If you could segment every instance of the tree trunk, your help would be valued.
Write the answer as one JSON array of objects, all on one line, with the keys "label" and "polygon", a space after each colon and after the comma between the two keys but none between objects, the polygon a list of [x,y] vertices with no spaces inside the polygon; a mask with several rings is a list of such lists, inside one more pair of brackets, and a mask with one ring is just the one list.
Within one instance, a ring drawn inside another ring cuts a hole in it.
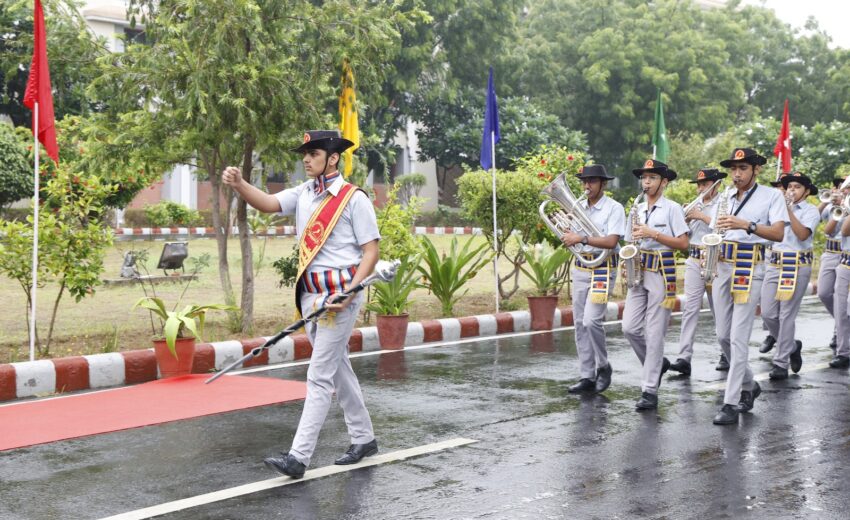
[{"label": "tree trunk", "polygon": [[230,232],[229,225],[229,218],[222,219],[221,197],[222,187],[219,169],[219,158],[217,149],[206,153],[201,153],[212,188],[212,203],[213,207],[212,216],[218,250],[218,262],[220,282],[224,293],[225,301],[228,305],[236,305],[235,296],[229,272],[229,265],[227,257],[227,244]]},{"label": "tree trunk", "polygon": [[[247,204],[244,199],[239,198],[237,206],[237,222],[242,258],[242,291],[241,298],[242,320],[242,332],[249,333],[253,331],[253,305],[254,287],[253,256],[250,232],[247,219]],[[251,180],[253,162],[254,138],[248,135],[245,140],[243,152],[242,175],[244,180],[250,184]]]},{"label": "tree trunk", "polygon": [[39,348],[39,356],[45,356],[49,355],[51,343],[58,307],[61,299],[63,295],[66,284],[64,278],[61,283],[59,292],[55,300],[51,317],[46,345],[43,351]]}]

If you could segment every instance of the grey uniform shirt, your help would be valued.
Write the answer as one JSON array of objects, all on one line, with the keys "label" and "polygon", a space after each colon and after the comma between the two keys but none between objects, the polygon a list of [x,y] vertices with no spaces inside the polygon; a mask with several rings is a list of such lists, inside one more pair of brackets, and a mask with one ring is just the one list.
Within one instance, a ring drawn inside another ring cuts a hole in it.
[{"label": "grey uniform shirt", "polygon": [[[831,203],[826,205],[824,209],[821,213],[821,221],[825,224],[829,223],[831,219],[830,211],[835,207]],[[841,226],[843,220],[839,221],[832,233],[827,233],[825,228],[824,233],[827,238],[840,239],[841,237]]]},{"label": "grey uniform shirt", "polygon": [[793,205],[792,208],[793,213],[802,224],[812,232],[806,240],[800,241],[791,227],[790,219],[785,224],[785,231],[783,241],[775,244],[772,249],[775,251],[803,251],[812,249],[814,236],[814,232],[820,221],[820,215],[816,207],[806,201],[802,201]]},{"label": "grey uniform shirt", "polygon": [[[730,190],[731,194],[727,195],[727,206],[728,214],[735,216],[749,222],[754,222],[758,225],[767,226],[780,221],[784,223],[788,223],[788,214],[783,195],[780,191],[766,186],[755,184],[749,191],[745,193],[741,200],[737,200],[737,190]],[[745,243],[763,244],[769,246],[775,243],[755,234],[748,234],[745,229],[731,229],[725,231],[724,240]],[[755,190],[745,205],[741,209],[741,204],[749,192]],[[714,227],[719,203],[714,209],[712,220],[712,227]],[[734,215],[739,208],[738,214]]]},{"label": "grey uniform shirt", "polygon": [[[358,190],[350,199],[334,229],[308,267],[308,272],[345,268],[358,265],[362,258],[362,245],[380,238],[373,204],[363,192]],[[314,183],[311,179],[295,187],[274,194],[280,205],[282,215],[295,215],[297,236],[299,241],[308,221],[324,198],[332,195],[336,196],[346,182],[340,174],[323,193],[317,194],[313,190]]]},{"label": "grey uniform shirt", "polygon": [[[683,209],[680,205],[661,196],[649,210],[647,210],[647,202],[642,202],[638,207],[639,223],[648,225],[653,233],[657,231],[664,235],[676,237],[689,232],[689,228],[685,220]],[[647,250],[672,250],[667,246],[662,244],[651,238],[645,238],[640,241],[639,248]],[[630,222],[626,232],[626,241],[631,241],[632,231]]]},{"label": "grey uniform shirt", "polygon": [[[604,195],[593,206],[589,206],[589,201],[585,200],[581,205],[587,214],[589,219],[599,230],[603,236],[616,235],[622,237],[625,233],[625,212],[623,206],[618,202]],[[588,245],[577,244],[573,247],[579,248],[580,252],[585,253],[599,253],[602,249],[593,247]],[[619,243],[614,249],[615,254],[620,248]],[[579,232],[574,226],[573,231]]]},{"label": "grey uniform shirt", "polygon": [[[702,246],[702,239],[705,235],[713,232],[711,226],[703,221],[698,219],[694,219],[687,223],[690,229],[689,242],[691,246]],[[711,202],[703,207],[702,213],[709,216],[710,220],[713,214],[722,194],[717,194],[711,201]]]}]

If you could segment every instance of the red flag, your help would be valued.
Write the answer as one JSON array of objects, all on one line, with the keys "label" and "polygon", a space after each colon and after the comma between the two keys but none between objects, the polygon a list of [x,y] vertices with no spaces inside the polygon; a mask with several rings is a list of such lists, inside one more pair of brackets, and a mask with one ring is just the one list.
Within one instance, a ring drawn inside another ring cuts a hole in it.
[{"label": "red flag", "polygon": [[785,101],[782,126],[773,152],[776,157],[781,157],[781,167],[783,173],[791,173],[791,161],[790,128],[789,117],[788,100],[786,99]]},{"label": "red flag", "polygon": [[[35,103],[38,103],[38,139],[44,146],[49,156],[58,164],[59,158],[56,138],[52,91],[48,63],[46,35],[43,12],[40,0],[34,0],[34,49],[31,66],[24,99],[25,106],[34,110]],[[33,128],[35,130],[36,118],[33,114]]]}]

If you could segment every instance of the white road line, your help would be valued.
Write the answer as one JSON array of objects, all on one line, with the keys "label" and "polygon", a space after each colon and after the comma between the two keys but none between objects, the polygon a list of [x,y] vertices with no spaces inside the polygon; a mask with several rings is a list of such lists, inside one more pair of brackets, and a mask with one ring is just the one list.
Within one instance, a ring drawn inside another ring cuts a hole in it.
[{"label": "white road line", "polygon": [[479,441],[465,438],[456,438],[450,440],[397,451],[370,457],[357,464],[344,466],[328,466],[307,471],[302,479],[297,480],[284,476],[256,482],[145,508],[108,517],[100,520],[132,520],[145,519],[180,511],[216,502],[301,482],[325,477],[361,468],[402,460],[471,444]]}]

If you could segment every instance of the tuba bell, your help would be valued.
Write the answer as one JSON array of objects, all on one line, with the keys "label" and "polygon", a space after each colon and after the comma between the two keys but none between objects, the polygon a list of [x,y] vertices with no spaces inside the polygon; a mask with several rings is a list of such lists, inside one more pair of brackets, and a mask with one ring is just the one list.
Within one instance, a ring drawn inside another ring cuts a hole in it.
[{"label": "tuba bell", "polygon": [[[540,192],[548,198],[542,202],[538,208],[540,217],[547,226],[559,239],[569,231],[574,230],[589,237],[600,237],[604,236],[593,222],[589,218],[580,204],[587,198],[587,192],[577,199],[567,184],[565,174],[563,173],[557,177],[545,188]],[[582,264],[589,268],[594,268],[604,263],[612,253],[612,249],[604,249],[588,261],[582,258],[580,247],[570,246],[569,250],[575,255],[582,259]],[[554,214],[548,215],[545,210],[547,205],[554,200],[560,207]]]}]

